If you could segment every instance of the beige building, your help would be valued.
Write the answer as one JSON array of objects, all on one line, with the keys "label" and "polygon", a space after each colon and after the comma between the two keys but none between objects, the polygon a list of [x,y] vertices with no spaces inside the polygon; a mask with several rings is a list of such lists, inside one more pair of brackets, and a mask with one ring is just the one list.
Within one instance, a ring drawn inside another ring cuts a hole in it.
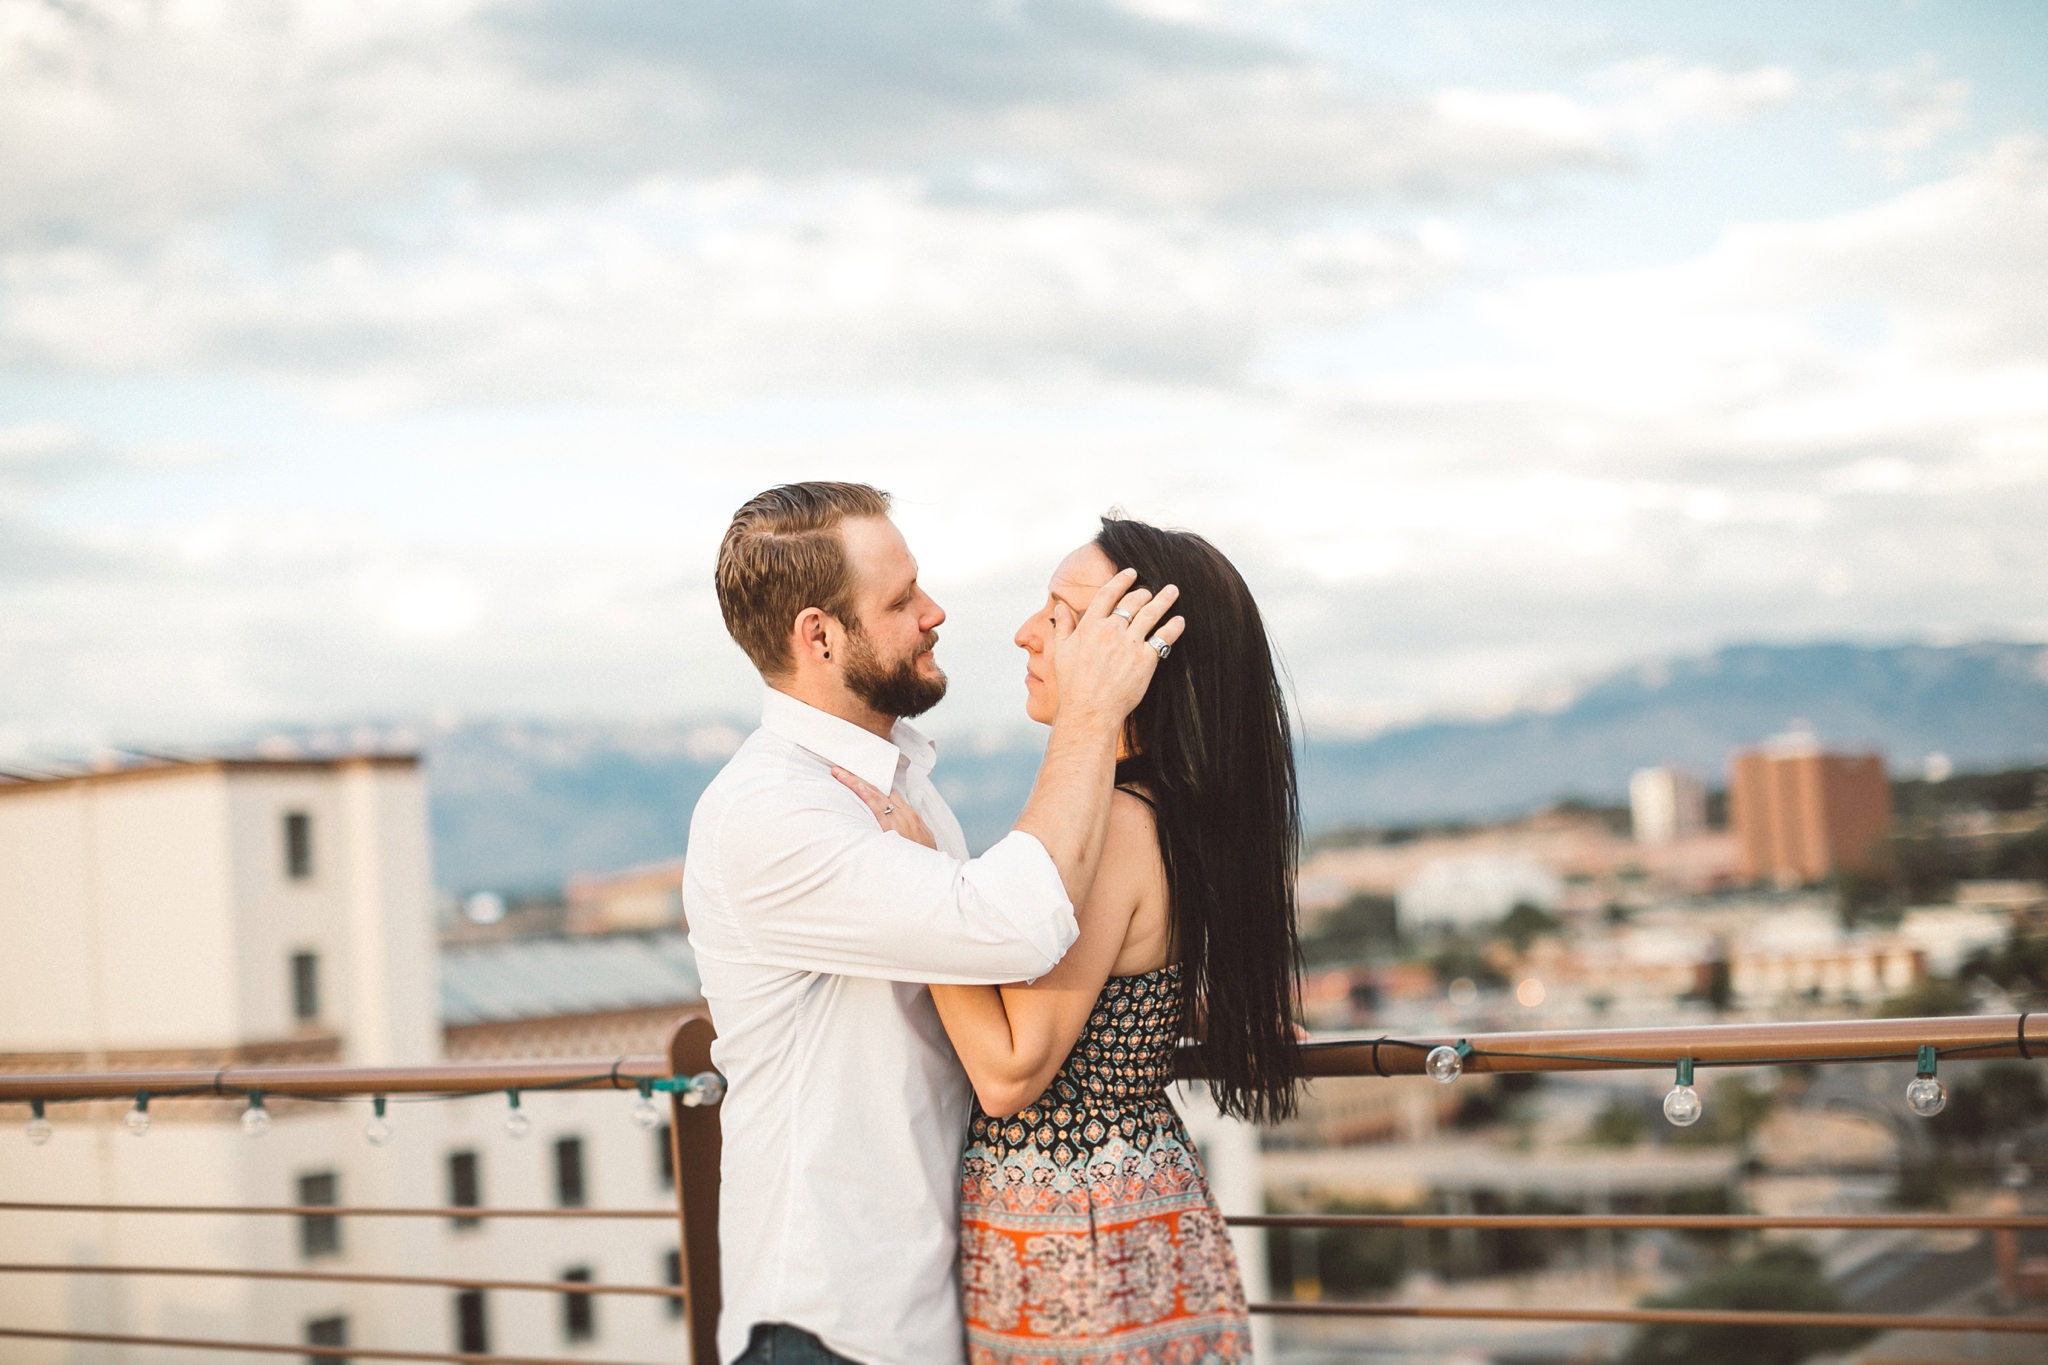
[{"label": "beige building", "polygon": [[1687,773],[1672,768],[1656,767],[1637,770],[1632,776],[1629,786],[1632,833],[1637,842],[1654,845],[1668,844],[1700,834],[1706,830],[1705,795],[1700,783]]},{"label": "beige building", "polygon": [[[0,785],[0,1071],[18,1073],[290,1062],[417,1066],[444,1058],[651,1053],[696,995],[694,969],[680,935],[491,945],[455,950],[444,971],[435,940],[425,797],[417,762],[407,755],[316,761],[212,760]],[[156,1100],[146,1136],[126,1129],[123,1104],[50,1105],[56,1135],[38,1148],[23,1139],[24,1105],[0,1107],[0,1201],[640,1208],[672,1205],[663,1139],[631,1125],[631,1092],[525,1094],[528,1136],[507,1133],[503,1097],[390,1105],[390,1145],[365,1141],[369,1104],[269,1101],[270,1132],[247,1137],[237,1101]],[[0,1325],[43,1329],[441,1351],[470,1349],[666,1360],[682,1353],[681,1320],[659,1299],[224,1279],[0,1275]],[[9,1259],[38,1263],[291,1269],[660,1284],[671,1274],[677,1227],[670,1220],[522,1222],[0,1213]],[[191,1351],[10,1341],[8,1365],[190,1363]]]}]

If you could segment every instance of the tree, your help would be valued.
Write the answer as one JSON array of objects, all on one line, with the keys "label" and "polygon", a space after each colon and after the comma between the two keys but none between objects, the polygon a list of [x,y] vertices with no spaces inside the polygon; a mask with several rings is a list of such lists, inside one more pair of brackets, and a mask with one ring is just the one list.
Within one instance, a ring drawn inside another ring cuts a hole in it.
[{"label": "tree", "polygon": [[1334,966],[1365,962],[1394,949],[1397,942],[1396,909],[1393,897],[1363,892],[1321,915],[1312,932],[1302,936],[1303,961],[1310,966]]},{"label": "tree", "polygon": [[1961,1075],[1949,1085],[1949,1101],[1945,1111],[1935,1119],[1934,1132],[1937,1142],[1984,1147],[2021,1132],[2048,1114],[2048,1094],[2037,1065],[2022,1061],[1995,1061],[1982,1064],[1974,1073]]},{"label": "tree", "polygon": [[2015,929],[2005,944],[1995,949],[1979,949],[1965,961],[1960,974],[1965,980],[1982,976],[2008,991],[2018,990],[2032,992],[2048,985],[2048,935],[2026,935]]},{"label": "tree", "polygon": [[1691,1127],[1671,1129],[1667,1140],[1676,1145],[1737,1145],[1747,1141],[1769,1116],[1774,1106],[1774,1095],[1749,1084],[1742,1076],[1719,1078],[1707,1094],[1705,1111],[1701,1121]]},{"label": "tree", "polygon": [[1499,924],[1495,935],[1512,943],[1517,954],[1526,954],[1532,942],[1538,937],[1559,933],[1561,926],[1560,921],[1532,902],[1522,901],[1516,903]]},{"label": "tree", "polygon": [[1598,1146],[1631,1147],[1641,1140],[1648,1126],[1640,1105],[1623,1096],[1615,1096],[1595,1115],[1588,1132],[1588,1139]]},{"label": "tree", "polygon": [[1929,976],[1918,981],[1904,994],[1886,998],[1876,1011],[1881,1018],[1915,1018],[1969,1014],[1973,1006],[1969,994],[1959,983],[1948,978]]},{"label": "tree", "polygon": [[1462,935],[1453,933],[1443,936],[1429,960],[1440,984],[1445,985],[1461,977],[1469,979],[1481,987],[1498,987],[1506,984],[1506,978],[1487,957],[1481,945]]},{"label": "tree", "polygon": [[[1621,1359],[1621,1365],[1794,1365],[1819,1352],[1844,1352],[1873,1334],[1857,1329],[1817,1327],[1748,1327],[1660,1324],[1639,1329]],[[1671,1294],[1644,1299],[1643,1307],[1815,1312],[1837,1311],[1841,1306],[1838,1296],[1824,1279],[1818,1258],[1802,1246],[1775,1245],[1743,1259],[1720,1265]]]}]

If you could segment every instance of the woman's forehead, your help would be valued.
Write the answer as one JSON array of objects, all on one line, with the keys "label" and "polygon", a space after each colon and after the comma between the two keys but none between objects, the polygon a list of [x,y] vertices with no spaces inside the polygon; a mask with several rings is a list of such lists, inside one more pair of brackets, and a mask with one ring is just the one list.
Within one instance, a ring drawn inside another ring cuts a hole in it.
[{"label": "woman's forehead", "polygon": [[1093,596],[1116,572],[1115,567],[1101,548],[1091,541],[1070,552],[1055,569],[1050,584],[1052,594],[1067,600],[1077,593],[1081,604],[1085,605]]}]

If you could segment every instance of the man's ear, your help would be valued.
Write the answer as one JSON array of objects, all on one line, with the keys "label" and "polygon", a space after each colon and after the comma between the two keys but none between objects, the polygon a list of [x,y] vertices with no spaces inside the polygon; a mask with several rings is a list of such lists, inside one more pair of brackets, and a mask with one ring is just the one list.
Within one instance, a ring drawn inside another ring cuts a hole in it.
[{"label": "man's ear", "polygon": [[832,640],[834,632],[832,619],[818,607],[805,608],[794,621],[792,632],[792,652],[796,658],[828,663],[832,657]]}]

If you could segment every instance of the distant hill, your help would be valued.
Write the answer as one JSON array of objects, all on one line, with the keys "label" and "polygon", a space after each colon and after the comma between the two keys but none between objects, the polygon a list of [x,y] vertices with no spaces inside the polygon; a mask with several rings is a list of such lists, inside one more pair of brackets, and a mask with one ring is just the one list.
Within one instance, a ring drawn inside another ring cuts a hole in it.
[{"label": "distant hill", "polygon": [[[1676,763],[1717,784],[1731,751],[1805,721],[1827,745],[1881,748],[1897,771],[1918,771],[1928,753],[1942,752],[1961,770],[2048,760],[2048,647],[1995,643],[1957,646],[1734,646],[1700,657],[1642,665],[1596,681],[1559,710],[1519,712],[1491,720],[1429,722],[1358,740],[1308,737],[1303,753],[1302,796],[1307,826],[1511,814],[1563,795],[1619,799],[1635,767]],[[618,867],[682,853],[691,808],[739,737],[739,726],[691,724],[619,726],[527,722],[466,725],[428,740],[438,882],[453,889],[551,885],[575,870]],[[1034,730],[1002,745],[943,744],[938,781],[977,850],[1001,836],[1021,809],[1035,774],[1043,734]]]},{"label": "distant hill", "polygon": [[1301,789],[1310,828],[1345,822],[1505,814],[1566,794],[1602,799],[1621,798],[1632,770],[1653,764],[1681,765],[1713,785],[1722,781],[1730,752],[1803,722],[1828,746],[1882,750],[1895,772],[1919,771],[1928,754],[1942,753],[1959,769],[1996,767],[2048,759],[2048,646],[1990,643],[1958,646],[1735,645],[1704,656],[1645,665],[1602,678],[1555,712],[1521,712],[1486,721],[1424,723],[1359,741],[1315,741],[1305,746]]},{"label": "distant hill", "polygon": [[[426,739],[436,881],[447,889],[523,889],[556,886],[571,872],[620,868],[683,854],[694,804],[744,735],[738,722],[616,725],[529,721],[471,723]],[[938,784],[977,851],[1009,830],[1028,795],[1042,753],[1042,734],[1033,730],[997,747],[943,744]]]}]

